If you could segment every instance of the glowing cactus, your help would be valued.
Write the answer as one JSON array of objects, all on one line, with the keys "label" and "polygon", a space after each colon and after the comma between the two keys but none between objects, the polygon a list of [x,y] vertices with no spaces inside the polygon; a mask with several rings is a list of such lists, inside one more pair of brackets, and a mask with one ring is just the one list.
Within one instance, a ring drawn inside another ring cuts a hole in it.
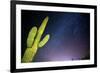
[{"label": "glowing cactus", "polygon": [[33,60],[36,53],[38,49],[38,48],[42,47],[46,44],[50,37],[50,35],[48,34],[44,37],[42,41],[41,40],[42,35],[45,29],[49,18],[47,16],[43,21],[41,25],[37,31],[37,27],[33,27],[30,31],[28,35],[27,42],[27,47],[23,56],[22,61],[23,62],[27,62],[25,63],[30,62]]}]

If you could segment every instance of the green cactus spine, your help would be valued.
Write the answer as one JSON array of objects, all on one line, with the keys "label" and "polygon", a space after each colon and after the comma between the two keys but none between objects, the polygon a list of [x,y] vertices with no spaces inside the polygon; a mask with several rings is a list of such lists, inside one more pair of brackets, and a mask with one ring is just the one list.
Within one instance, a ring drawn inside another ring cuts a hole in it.
[{"label": "green cactus spine", "polygon": [[23,62],[28,63],[26,62],[31,62],[33,59],[38,49],[38,48],[42,47],[47,43],[50,38],[50,35],[48,34],[44,37],[42,41],[40,41],[43,33],[45,29],[49,18],[47,16],[43,21],[41,25],[37,31],[37,27],[33,27],[30,31],[28,35],[27,42],[27,47],[23,56],[22,61]]}]

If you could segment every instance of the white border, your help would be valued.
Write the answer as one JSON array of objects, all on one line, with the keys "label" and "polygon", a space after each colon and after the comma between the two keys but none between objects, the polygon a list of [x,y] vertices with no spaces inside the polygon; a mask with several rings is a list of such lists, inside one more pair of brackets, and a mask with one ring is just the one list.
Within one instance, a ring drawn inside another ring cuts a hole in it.
[{"label": "white border", "polygon": [[[63,66],[67,66],[78,65],[85,65],[94,64],[94,9],[90,9],[78,8],[62,7],[58,7],[46,6],[29,5],[18,5],[17,3],[16,8],[16,69],[30,68],[34,68],[47,67]],[[48,11],[52,11],[67,12],[77,12],[86,13],[90,13],[90,60],[76,61],[66,61],[60,62],[62,61],[58,62],[45,62],[31,63],[21,63],[21,11],[22,9],[29,10],[35,10]]]}]

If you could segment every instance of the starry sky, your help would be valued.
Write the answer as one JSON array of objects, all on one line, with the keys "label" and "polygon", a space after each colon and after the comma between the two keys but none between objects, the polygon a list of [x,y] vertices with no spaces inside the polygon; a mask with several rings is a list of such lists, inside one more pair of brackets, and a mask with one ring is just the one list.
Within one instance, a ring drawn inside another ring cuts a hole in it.
[{"label": "starry sky", "polygon": [[90,15],[89,13],[67,12],[58,12],[46,11],[42,11],[26,10],[21,10],[21,53],[22,57],[24,53],[27,46],[26,43],[27,38],[29,31],[33,26],[37,26],[38,29],[44,19],[47,15],[49,18],[49,20],[44,33],[41,39],[47,34],[49,33],[50,34],[50,38],[46,45],[41,48],[39,48],[37,53],[33,61],[34,62],[43,62],[54,61],[58,61],[79,60],[83,60],[90,59]]}]

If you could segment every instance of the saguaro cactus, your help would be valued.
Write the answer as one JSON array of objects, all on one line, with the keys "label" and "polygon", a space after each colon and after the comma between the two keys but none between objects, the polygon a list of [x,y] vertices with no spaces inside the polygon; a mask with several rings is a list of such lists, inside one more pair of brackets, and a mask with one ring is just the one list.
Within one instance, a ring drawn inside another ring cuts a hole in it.
[{"label": "saguaro cactus", "polygon": [[27,47],[23,56],[22,61],[23,62],[27,62],[25,63],[30,62],[33,60],[36,53],[39,48],[44,46],[46,44],[50,37],[50,35],[48,34],[44,37],[42,41],[41,40],[42,35],[45,29],[49,18],[47,16],[43,21],[41,25],[37,31],[37,27],[32,27],[32,28],[29,33],[28,35],[27,42]]}]

